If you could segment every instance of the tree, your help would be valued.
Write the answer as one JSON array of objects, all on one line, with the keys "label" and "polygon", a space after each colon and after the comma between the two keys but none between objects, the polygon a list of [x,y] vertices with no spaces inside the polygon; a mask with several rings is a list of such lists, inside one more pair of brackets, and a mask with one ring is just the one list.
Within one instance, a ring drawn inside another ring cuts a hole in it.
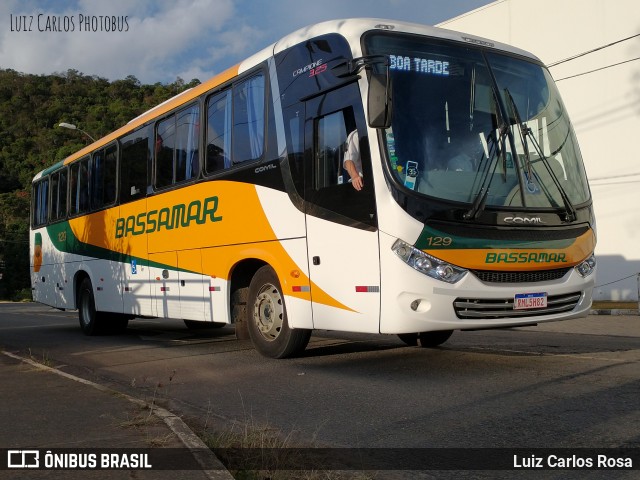
[{"label": "tree", "polygon": [[95,137],[106,135],[140,114],[184,90],[201,83],[195,79],[187,84],[179,77],[173,84],[144,85],[133,75],[112,82],[97,76],[90,76],[73,69],[50,75],[36,75],[24,74],[10,69],[0,70],[0,262],[4,262],[3,277],[0,281],[0,298],[13,298],[30,291],[28,245],[31,181],[37,172],[65,158],[86,145],[87,140],[75,132],[57,128],[59,122],[69,122],[78,125]]}]

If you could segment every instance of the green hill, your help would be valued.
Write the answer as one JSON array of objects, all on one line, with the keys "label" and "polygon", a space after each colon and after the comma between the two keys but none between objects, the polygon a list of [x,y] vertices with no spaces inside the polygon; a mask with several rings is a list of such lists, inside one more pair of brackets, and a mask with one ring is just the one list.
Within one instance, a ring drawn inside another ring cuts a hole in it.
[{"label": "green hill", "polygon": [[150,108],[187,89],[201,83],[197,80],[186,83],[179,77],[174,83],[146,85],[133,76],[111,82],[103,78],[83,74],[75,70],[49,75],[22,74],[13,70],[0,70],[0,275],[0,299],[13,299],[30,298],[28,244],[30,192],[31,179],[39,171],[63,159],[86,145],[89,140],[79,132],[56,127],[61,122],[73,123],[95,138],[104,136]]}]

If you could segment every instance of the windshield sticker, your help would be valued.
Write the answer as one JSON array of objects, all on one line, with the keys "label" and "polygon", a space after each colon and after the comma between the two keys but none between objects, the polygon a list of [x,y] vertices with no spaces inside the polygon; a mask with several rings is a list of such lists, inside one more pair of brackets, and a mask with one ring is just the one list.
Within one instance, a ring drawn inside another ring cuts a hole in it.
[{"label": "windshield sticker", "polygon": [[449,76],[449,62],[424,58],[404,56],[400,55],[390,55],[390,70],[407,71],[413,71],[419,73],[443,76]]},{"label": "windshield sticker", "polygon": [[404,186],[414,191],[416,183],[416,180],[418,176],[418,166],[417,162],[412,161],[408,161],[406,165],[406,176]]}]

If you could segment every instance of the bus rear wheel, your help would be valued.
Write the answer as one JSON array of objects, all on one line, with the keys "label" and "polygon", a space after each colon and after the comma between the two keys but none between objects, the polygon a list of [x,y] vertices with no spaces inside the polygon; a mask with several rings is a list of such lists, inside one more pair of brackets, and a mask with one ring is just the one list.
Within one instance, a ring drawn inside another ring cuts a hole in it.
[{"label": "bus rear wheel", "polygon": [[78,304],[79,322],[82,330],[85,335],[91,336],[111,333],[115,334],[122,333],[126,330],[130,317],[122,314],[105,312],[101,312],[96,310],[92,284],[89,278],[85,278],[81,283],[78,292]]},{"label": "bus rear wheel", "polygon": [[302,352],[306,347],[310,338],[311,330],[305,329],[293,329],[289,327],[284,299],[278,278],[274,270],[269,266],[263,266],[256,273],[250,282],[247,305],[247,319],[249,335],[256,350],[264,356],[272,358],[286,358]]},{"label": "bus rear wheel", "polygon": [[84,278],[81,283],[78,292],[78,305],[79,323],[84,334],[90,336],[97,335],[103,332],[104,328],[104,316],[96,310],[92,284],[89,278]]},{"label": "bus rear wheel", "polygon": [[419,346],[425,348],[429,348],[436,347],[446,342],[453,334],[453,330],[445,330],[443,331],[439,331],[423,332],[407,334],[399,334],[398,337],[406,344],[410,346]]}]

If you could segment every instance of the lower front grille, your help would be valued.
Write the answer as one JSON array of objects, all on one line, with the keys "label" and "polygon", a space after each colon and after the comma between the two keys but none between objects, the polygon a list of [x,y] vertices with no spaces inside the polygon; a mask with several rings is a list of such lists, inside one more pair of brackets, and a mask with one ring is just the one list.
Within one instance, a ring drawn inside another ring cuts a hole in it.
[{"label": "lower front grille", "polygon": [[473,274],[483,282],[492,283],[527,283],[549,281],[557,280],[565,276],[571,268],[536,271],[517,271],[513,272],[507,271],[493,271],[471,270]]},{"label": "lower front grille", "polygon": [[576,307],[582,296],[580,292],[576,292],[568,294],[548,296],[546,308],[523,310],[514,310],[514,298],[498,299],[483,299],[457,298],[454,302],[454,309],[458,318],[463,319],[501,319],[531,317],[572,311]]}]

